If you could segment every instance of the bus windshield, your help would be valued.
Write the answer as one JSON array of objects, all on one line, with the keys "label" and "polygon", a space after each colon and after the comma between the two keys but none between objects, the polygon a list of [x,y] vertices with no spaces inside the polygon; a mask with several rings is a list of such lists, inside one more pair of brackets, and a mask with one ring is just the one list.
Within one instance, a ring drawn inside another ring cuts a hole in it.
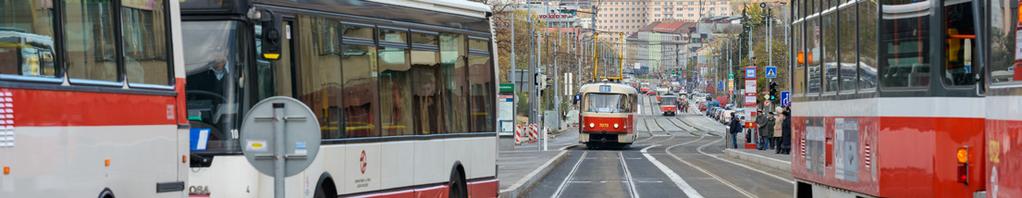
[{"label": "bus windshield", "polygon": [[184,45],[188,48],[184,50],[185,69],[187,76],[186,95],[187,115],[191,126],[192,136],[198,136],[198,140],[192,148],[192,153],[240,153],[240,147],[238,143],[238,134],[236,129],[240,124],[238,120],[239,114],[237,96],[237,74],[240,62],[238,42],[236,38],[239,22],[233,21],[190,21],[182,23],[182,33]]},{"label": "bus windshield", "polygon": [[586,112],[603,113],[623,113],[631,111],[631,102],[625,95],[621,94],[599,93],[592,93],[586,95]]}]

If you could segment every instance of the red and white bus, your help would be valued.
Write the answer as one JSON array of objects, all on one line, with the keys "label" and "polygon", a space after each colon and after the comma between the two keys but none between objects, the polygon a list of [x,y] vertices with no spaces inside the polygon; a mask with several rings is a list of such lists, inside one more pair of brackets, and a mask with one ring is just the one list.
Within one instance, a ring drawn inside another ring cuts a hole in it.
[{"label": "red and white bus", "polygon": [[1022,197],[1020,153],[1022,126],[1022,74],[1018,72],[1019,48],[1016,38],[1019,20],[1018,0],[972,1],[909,1],[879,0],[828,1],[796,0],[792,2],[792,40],[793,104],[792,171],[797,181],[795,187],[797,197],[828,197],[843,196],[879,197]]},{"label": "red and white bus", "polygon": [[636,114],[638,110],[638,93],[636,89],[627,85],[623,84],[607,82],[601,82],[582,85],[579,90],[582,97],[579,116],[581,122],[579,142],[587,145],[587,148],[593,148],[606,145],[611,146],[622,146],[629,145],[635,141],[636,137],[634,124]]},{"label": "red and white bus", "polygon": [[[192,151],[189,191],[190,197],[269,197],[273,196],[272,177],[258,172],[243,157],[238,137],[247,131],[239,131],[240,118],[256,102],[271,96],[289,96],[301,100],[314,111],[320,123],[323,140],[319,153],[310,167],[303,172],[286,179],[286,197],[496,197],[498,190],[496,175],[496,71],[489,6],[479,3],[463,1],[421,0],[398,1],[382,0],[349,1],[235,0],[188,0],[182,2],[185,70],[187,75],[187,108],[193,134],[199,141]],[[268,32],[272,27],[279,30],[280,46],[279,57],[268,56]]]},{"label": "red and white bus", "polygon": [[187,177],[188,137],[184,103],[184,79],[178,4],[177,0],[133,1],[34,0],[30,1],[3,1],[0,6],[0,104],[0,197],[184,197]]}]

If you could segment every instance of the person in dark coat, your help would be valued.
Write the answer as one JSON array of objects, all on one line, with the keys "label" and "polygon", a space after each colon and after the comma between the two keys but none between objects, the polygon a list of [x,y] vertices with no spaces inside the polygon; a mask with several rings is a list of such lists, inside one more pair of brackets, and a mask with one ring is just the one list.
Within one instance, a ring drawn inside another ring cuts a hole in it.
[{"label": "person in dark coat", "polygon": [[737,137],[738,133],[741,133],[742,129],[742,122],[734,112],[732,112],[731,115],[731,120],[729,126],[729,132],[731,140],[732,147],[737,149]]},{"label": "person in dark coat", "polygon": [[782,141],[781,145],[783,146],[781,150],[781,154],[790,154],[791,146],[791,134],[792,130],[791,121],[791,112],[790,107],[784,110],[782,114],[785,118],[782,123]]},{"label": "person in dark coat", "polygon": [[774,120],[772,116],[765,114],[761,109],[756,121],[758,126],[759,132],[759,139],[757,147],[758,150],[766,150],[770,149],[770,143],[769,139],[771,139],[773,132]]}]

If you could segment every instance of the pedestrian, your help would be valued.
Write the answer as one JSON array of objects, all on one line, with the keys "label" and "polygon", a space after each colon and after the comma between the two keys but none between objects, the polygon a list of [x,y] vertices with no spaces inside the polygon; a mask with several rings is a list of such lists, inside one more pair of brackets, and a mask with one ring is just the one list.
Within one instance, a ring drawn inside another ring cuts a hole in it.
[{"label": "pedestrian", "polygon": [[734,112],[732,112],[731,115],[731,120],[729,124],[729,131],[731,143],[733,148],[737,149],[737,136],[742,130],[742,126],[741,122],[742,122]]},{"label": "pedestrian", "polygon": [[782,145],[783,127],[783,123],[786,119],[782,112],[783,112],[783,108],[779,107],[776,107],[775,112],[774,120],[775,124],[773,128],[772,144],[774,147],[776,154],[780,154],[783,149]]},{"label": "pedestrian", "polygon": [[782,149],[782,154],[790,154],[791,146],[791,134],[792,130],[791,125],[791,111],[790,107],[787,107],[783,113],[782,113],[785,118],[782,123],[782,145],[784,146]]},{"label": "pedestrian", "polygon": [[765,114],[762,109],[758,110],[757,120],[757,127],[759,135],[757,146],[757,150],[765,150],[770,149],[770,143],[769,139],[772,137],[773,125],[773,120],[772,116]]}]

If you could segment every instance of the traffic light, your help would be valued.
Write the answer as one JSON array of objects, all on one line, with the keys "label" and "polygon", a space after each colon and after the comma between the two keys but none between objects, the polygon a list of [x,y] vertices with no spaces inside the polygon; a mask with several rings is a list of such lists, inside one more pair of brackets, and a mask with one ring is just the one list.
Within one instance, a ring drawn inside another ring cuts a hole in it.
[{"label": "traffic light", "polygon": [[771,82],[769,85],[769,100],[773,102],[776,105],[779,99],[777,95],[778,91],[777,90],[778,84],[775,82]]}]

